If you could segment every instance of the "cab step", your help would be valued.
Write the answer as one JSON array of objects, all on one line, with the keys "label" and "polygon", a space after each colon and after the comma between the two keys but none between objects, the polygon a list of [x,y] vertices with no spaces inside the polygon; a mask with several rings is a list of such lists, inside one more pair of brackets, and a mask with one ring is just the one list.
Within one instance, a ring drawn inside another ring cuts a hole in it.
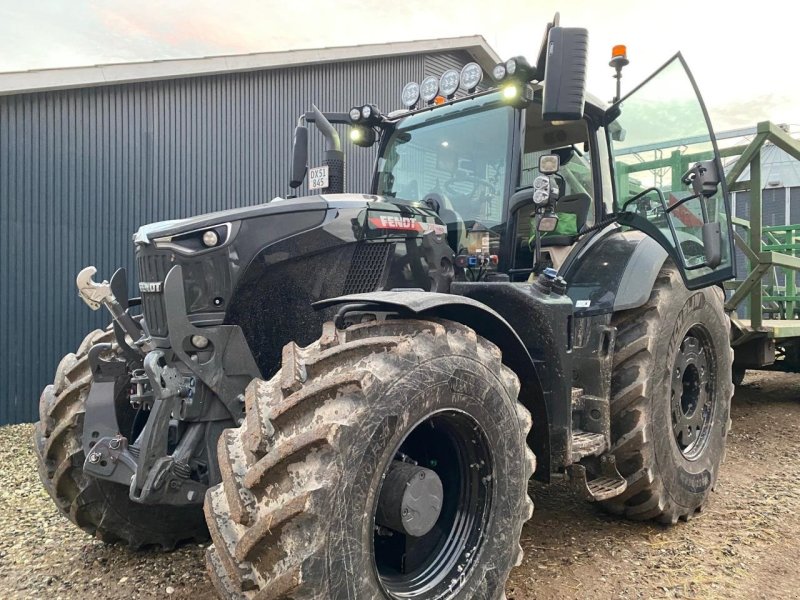
[{"label": "cab step", "polygon": [[590,501],[601,501],[610,499],[624,492],[627,488],[627,480],[617,471],[615,457],[609,453],[600,457],[599,461],[599,476],[589,479],[586,465],[579,463],[573,464],[566,468],[569,479],[574,491],[579,495]]},{"label": "cab step", "polygon": [[592,456],[599,456],[607,450],[607,446],[606,437],[600,433],[594,433],[581,430],[574,430],[572,434],[572,462],[576,463],[585,457]]}]

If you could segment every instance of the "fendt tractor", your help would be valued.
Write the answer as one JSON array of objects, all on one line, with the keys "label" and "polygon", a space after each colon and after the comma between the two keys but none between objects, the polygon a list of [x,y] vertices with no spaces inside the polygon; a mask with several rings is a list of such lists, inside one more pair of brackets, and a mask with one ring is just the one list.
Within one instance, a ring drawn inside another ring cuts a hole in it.
[{"label": "fendt tractor", "polygon": [[[92,333],[57,368],[54,383],[43,390],[35,441],[43,484],[65,517],[105,541],[166,548],[211,535],[207,569],[221,597],[256,599],[500,599],[510,570],[522,561],[521,529],[533,512],[528,479],[568,481],[574,492],[620,516],[671,524],[702,511],[723,461],[732,392],[730,330],[720,283],[733,275],[729,203],[719,153],[701,97],[680,53],[630,94],[607,105],[586,95],[587,30],[561,27],[556,17],[548,26],[535,64],[519,56],[493,68],[491,87],[476,63],[404,87],[401,110],[385,114],[371,103],[338,113],[313,109],[301,115],[295,131],[289,199],[141,227],[134,238],[140,297],[131,298],[124,269],[98,284],[91,266],[77,275],[78,292],[92,309],[108,308],[112,326]],[[666,181],[628,178],[614,156],[620,149],[691,137],[711,158],[690,164],[685,144],[672,155],[682,173]],[[357,145],[375,148],[377,159],[369,193],[345,193],[341,128]],[[308,169],[309,124],[326,139],[323,165]],[[612,61],[618,76],[627,59],[619,46]],[[293,197],[306,179],[311,196]]]}]

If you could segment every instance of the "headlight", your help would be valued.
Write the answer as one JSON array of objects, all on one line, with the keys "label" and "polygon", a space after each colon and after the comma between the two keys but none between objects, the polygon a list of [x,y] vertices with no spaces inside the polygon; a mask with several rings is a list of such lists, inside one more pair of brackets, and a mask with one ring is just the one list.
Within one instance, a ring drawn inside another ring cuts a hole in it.
[{"label": "headlight", "polygon": [[349,116],[352,122],[354,123],[358,122],[361,118],[361,108],[359,107],[353,107],[349,112]]},{"label": "headlight", "polygon": [[446,97],[450,98],[455,94],[458,89],[460,81],[460,76],[458,71],[452,69],[445,72],[441,77],[439,85],[441,93]]},{"label": "headlight", "polygon": [[230,239],[232,227],[230,223],[223,224],[166,237],[161,237],[153,238],[154,245],[159,248],[173,248],[180,252],[189,254],[203,251],[207,251],[225,245]]},{"label": "headlight", "polygon": [[210,248],[216,246],[219,242],[219,237],[217,233],[212,230],[208,230],[204,232],[204,233],[202,238],[204,245]]},{"label": "headlight", "polygon": [[364,121],[367,121],[372,115],[372,110],[370,106],[366,105],[362,107],[361,112],[361,116]]}]

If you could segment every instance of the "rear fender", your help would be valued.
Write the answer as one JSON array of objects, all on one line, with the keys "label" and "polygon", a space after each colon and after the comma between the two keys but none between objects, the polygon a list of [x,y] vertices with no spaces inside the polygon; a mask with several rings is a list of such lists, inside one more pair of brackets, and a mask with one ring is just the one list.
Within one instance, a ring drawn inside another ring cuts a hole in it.
[{"label": "rear fender", "polygon": [[550,476],[550,420],[541,385],[533,359],[518,335],[505,319],[492,309],[481,302],[462,296],[413,290],[399,290],[347,295],[320,301],[314,304],[315,310],[352,304],[359,307],[355,310],[399,313],[420,318],[439,318],[458,322],[471,328],[478,334],[498,346],[503,355],[503,361],[519,378],[521,385],[519,400],[532,413],[533,425],[528,437],[528,443],[537,457],[536,479],[547,481]]}]

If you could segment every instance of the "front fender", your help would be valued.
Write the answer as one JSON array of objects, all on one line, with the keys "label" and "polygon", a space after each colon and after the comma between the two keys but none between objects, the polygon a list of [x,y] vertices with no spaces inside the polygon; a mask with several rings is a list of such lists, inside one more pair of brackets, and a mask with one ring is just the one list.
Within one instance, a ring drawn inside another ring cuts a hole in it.
[{"label": "front fender", "polygon": [[527,442],[537,456],[536,479],[549,480],[550,472],[550,420],[540,381],[532,358],[525,345],[510,324],[499,314],[487,305],[468,297],[417,290],[395,290],[348,295],[319,301],[313,305],[315,310],[351,304],[358,305],[358,311],[371,310],[400,313],[421,318],[441,318],[461,323],[471,328],[478,334],[498,346],[502,352],[504,364],[513,370],[520,380],[521,386],[519,400],[532,413],[533,425]]}]

